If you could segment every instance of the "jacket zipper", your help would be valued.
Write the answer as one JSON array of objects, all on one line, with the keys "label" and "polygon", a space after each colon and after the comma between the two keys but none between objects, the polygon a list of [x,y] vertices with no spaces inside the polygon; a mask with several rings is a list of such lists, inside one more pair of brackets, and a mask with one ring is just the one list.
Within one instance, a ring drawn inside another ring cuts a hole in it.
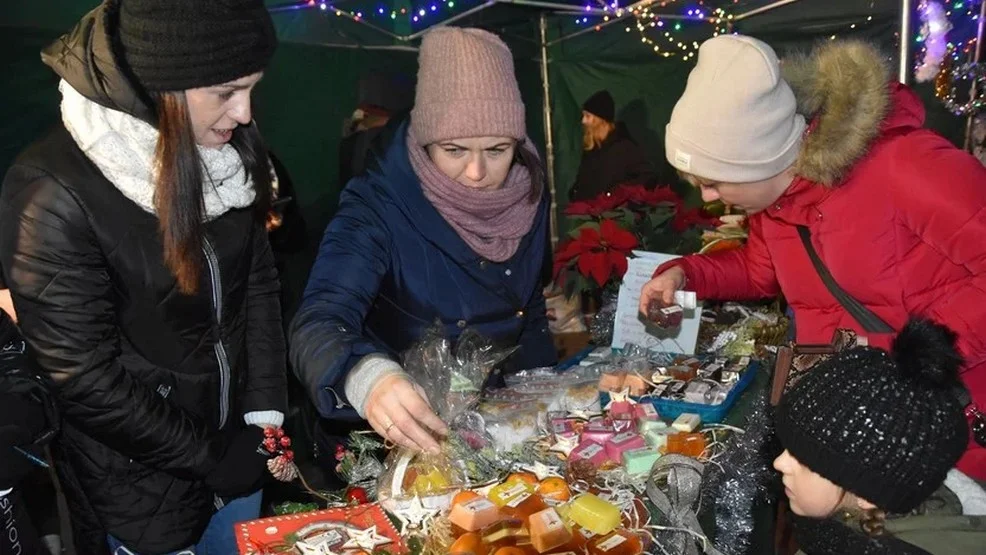
[{"label": "jacket zipper", "polygon": [[220,371],[220,406],[219,429],[223,428],[228,418],[229,406],[229,395],[230,369],[227,354],[223,343],[222,330],[222,288],[220,270],[217,256],[211,243],[207,237],[203,239],[203,250],[205,254],[210,276],[212,297],[218,337],[214,348]]}]

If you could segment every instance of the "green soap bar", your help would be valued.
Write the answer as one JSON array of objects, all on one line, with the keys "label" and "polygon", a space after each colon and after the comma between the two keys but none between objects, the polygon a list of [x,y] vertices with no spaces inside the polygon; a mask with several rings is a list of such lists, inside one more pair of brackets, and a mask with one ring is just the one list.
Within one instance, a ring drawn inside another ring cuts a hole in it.
[{"label": "green soap bar", "polygon": [[669,427],[661,430],[650,430],[642,433],[643,436],[648,445],[654,450],[666,445],[668,436],[677,432]]},{"label": "green soap bar", "polygon": [[628,473],[632,475],[637,474],[644,474],[649,472],[654,464],[661,455],[654,449],[643,448],[624,452],[623,457],[624,465]]},{"label": "green soap bar", "polygon": [[638,423],[638,433],[644,434],[650,431],[657,431],[666,430],[670,433],[673,433],[673,429],[661,420],[654,421],[640,420]]}]

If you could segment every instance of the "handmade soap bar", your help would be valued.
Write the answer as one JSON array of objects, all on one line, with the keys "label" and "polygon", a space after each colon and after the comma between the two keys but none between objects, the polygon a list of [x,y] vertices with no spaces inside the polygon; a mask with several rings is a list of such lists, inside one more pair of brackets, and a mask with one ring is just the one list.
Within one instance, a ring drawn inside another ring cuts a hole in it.
[{"label": "handmade soap bar", "polygon": [[471,532],[481,529],[495,522],[501,518],[500,512],[496,505],[486,498],[477,498],[467,502],[454,505],[449,515],[449,520],[454,524],[466,531]]},{"label": "handmade soap bar", "polygon": [[597,467],[603,464],[609,460],[605,447],[602,444],[591,441],[585,441],[572,451],[569,457],[569,461],[577,461],[582,460],[587,461]]},{"label": "handmade soap bar", "polygon": [[534,493],[536,487],[523,481],[517,480],[506,482],[493,487],[488,494],[489,499],[495,504],[500,507],[506,505],[508,501],[520,495]]},{"label": "handmade soap bar", "polygon": [[647,307],[647,319],[653,324],[661,328],[676,328],[680,326],[684,315],[684,309],[680,306],[676,304],[666,304],[661,298],[650,301]]},{"label": "handmade soap bar", "polygon": [[540,552],[545,552],[563,545],[571,540],[572,536],[571,532],[565,525],[558,513],[553,507],[531,515],[529,519],[529,531],[532,545]]},{"label": "handmade soap bar", "polygon": [[624,452],[630,450],[642,448],[646,446],[645,440],[638,434],[634,432],[626,432],[615,436],[606,443],[606,449],[609,459],[615,461],[621,461]]},{"label": "handmade soap bar", "polygon": [[623,390],[626,372],[622,370],[616,370],[618,371],[607,372],[603,372],[600,377],[598,389],[602,391],[617,392]]},{"label": "handmade soap bar", "polygon": [[652,448],[642,448],[623,452],[623,458],[624,466],[628,474],[634,475],[639,474],[645,474],[649,472],[654,464],[660,456],[659,452]]},{"label": "handmade soap bar", "polygon": [[530,539],[529,532],[526,525],[526,520],[522,520],[514,518],[508,518],[483,528],[481,535],[483,542],[491,547],[498,547],[506,545],[524,545],[530,543]]},{"label": "handmade soap bar", "polygon": [[676,431],[671,428],[664,428],[662,429],[651,429],[643,432],[643,436],[648,446],[652,449],[659,449],[666,446],[668,437]]},{"label": "handmade soap bar", "polygon": [[697,414],[689,413],[683,413],[672,423],[672,427],[677,430],[683,432],[692,432],[699,428],[701,424],[701,419]]},{"label": "handmade soap bar", "polygon": [[533,514],[541,511],[547,508],[547,505],[539,495],[527,493],[524,493],[509,500],[502,508],[503,513],[511,517],[524,520]]},{"label": "handmade soap bar", "polygon": [[692,457],[700,457],[705,450],[706,446],[706,440],[704,435],[700,433],[679,433],[668,436],[666,452],[680,454]]},{"label": "handmade soap bar", "polygon": [[612,421],[608,420],[595,420],[590,422],[583,428],[582,435],[582,440],[589,440],[601,444],[603,444],[616,434]]},{"label": "handmade soap bar", "polygon": [[585,493],[575,498],[570,505],[569,517],[573,522],[589,532],[599,535],[608,534],[618,527],[621,521],[620,510],[614,505],[591,493]]},{"label": "handmade soap bar", "polygon": [[612,421],[613,429],[616,434],[619,434],[630,431],[636,431],[636,421],[632,414],[624,414],[613,417]]},{"label": "handmade soap bar", "polygon": [[691,366],[683,365],[669,367],[669,373],[672,378],[676,380],[687,381],[694,380],[697,376],[697,370]]},{"label": "handmade soap bar", "polygon": [[416,494],[424,496],[445,491],[450,485],[448,478],[441,473],[438,468],[433,467],[429,473],[425,474],[421,474],[416,477],[413,483],[411,490]]},{"label": "handmade soap bar", "polygon": [[708,404],[711,400],[711,396],[710,392],[712,388],[709,383],[701,381],[691,381],[688,385],[685,391],[684,400],[687,402],[701,404]]},{"label": "handmade soap bar", "polygon": [[553,434],[556,438],[564,436],[565,437],[570,437],[577,432],[575,432],[574,422],[569,419],[561,419],[557,420],[554,420],[551,425]]},{"label": "handmade soap bar", "polygon": [[591,555],[639,555],[642,551],[642,545],[640,539],[634,534],[626,530],[622,529],[613,532],[603,537],[597,538],[589,542],[588,547],[588,553]]},{"label": "handmade soap bar", "polygon": [[659,414],[655,407],[650,403],[643,402],[634,405],[634,411],[636,418],[640,421],[656,421],[660,420]]}]

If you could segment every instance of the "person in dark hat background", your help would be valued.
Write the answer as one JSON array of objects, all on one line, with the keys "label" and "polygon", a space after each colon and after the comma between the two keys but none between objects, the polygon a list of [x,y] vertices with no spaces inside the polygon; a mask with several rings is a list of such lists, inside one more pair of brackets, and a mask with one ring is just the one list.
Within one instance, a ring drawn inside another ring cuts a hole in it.
[{"label": "person in dark hat background", "polygon": [[812,555],[929,555],[962,555],[982,552],[986,537],[986,492],[972,479],[954,468],[968,442],[969,430],[959,398],[964,387],[957,376],[963,361],[955,348],[956,336],[950,329],[925,319],[911,319],[894,340],[891,352],[871,347],[859,347],[844,351],[808,371],[782,398],[776,414],[776,433],[785,450],[773,463],[781,475],[795,520],[795,536],[803,552]]},{"label": "person in dark hat background", "polygon": [[78,553],[226,555],[237,551],[233,524],[259,517],[263,485],[271,474],[263,439],[282,425],[286,408],[286,356],[279,301],[280,286],[265,224],[271,207],[272,187],[268,152],[252,114],[251,94],[278,45],[273,24],[262,0],[105,0],[68,32],[42,51],[42,61],[60,77],[61,121],[45,136],[22,152],[7,173],[0,194],[0,266],[16,306],[20,328],[43,375],[49,378],[61,417],[61,433],[52,449],[67,503]]},{"label": "person in dark hat background", "polygon": [[570,200],[575,201],[592,199],[622,184],[640,184],[653,187],[656,177],[654,169],[645,151],[631,136],[624,123],[616,121],[614,100],[608,91],[603,90],[592,95],[583,105],[582,117],[583,133],[583,155],[575,182],[570,191]]},{"label": "person in dark hat background", "polygon": [[358,90],[358,105],[351,118],[346,121],[342,139],[339,149],[339,186],[343,188],[353,177],[362,173],[365,168],[367,157],[374,140],[393,117],[410,110],[413,105],[414,95],[414,84],[410,78],[402,74],[376,71],[368,73],[360,78]]}]

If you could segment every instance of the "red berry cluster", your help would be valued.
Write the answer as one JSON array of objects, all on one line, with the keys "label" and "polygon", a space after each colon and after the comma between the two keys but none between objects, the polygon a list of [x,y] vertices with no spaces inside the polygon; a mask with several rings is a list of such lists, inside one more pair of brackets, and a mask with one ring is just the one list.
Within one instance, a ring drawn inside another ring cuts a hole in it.
[{"label": "red berry cluster", "polygon": [[266,427],[264,430],[264,435],[263,446],[272,457],[282,456],[288,461],[292,461],[294,457],[294,452],[290,449],[291,443],[291,439],[287,436],[282,428]]}]

